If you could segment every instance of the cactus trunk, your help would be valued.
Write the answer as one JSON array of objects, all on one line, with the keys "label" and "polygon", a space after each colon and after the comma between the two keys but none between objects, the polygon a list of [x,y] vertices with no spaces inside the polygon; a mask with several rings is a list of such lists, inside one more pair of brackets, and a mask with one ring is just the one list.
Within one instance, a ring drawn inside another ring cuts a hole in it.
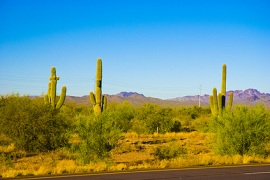
[{"label": "cactus trunk", "polygon": [[220,99],[221,101],[221,105],[222,109],[224,109],[226,102],[226,78],[227,74],[226,70],[227,70],[226,64],[223,64],[222,69],[222,81],[221,90],[221,94],[222,98]]}]

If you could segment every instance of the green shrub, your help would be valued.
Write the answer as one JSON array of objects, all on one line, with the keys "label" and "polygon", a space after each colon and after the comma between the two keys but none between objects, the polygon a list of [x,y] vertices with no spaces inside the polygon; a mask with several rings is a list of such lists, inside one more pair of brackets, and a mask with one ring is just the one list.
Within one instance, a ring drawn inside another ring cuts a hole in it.
[{"label": "green shrub", "polygon": [[16,149],[34,152],[38,152],[52,150],[56,149],[60,147],[66,146],[68,142],[68,134],[69,124],[66,120],[64,116],[58,111],[53,110],[50,106],[44,105],[42,101],[25,96],[21,97],[13,94],[13,95],[2,96],[0,100],[0,132],[2,133],[12,140],[15,144]]},{"label": "green shrub", "polygon": [[146,125],[145,121],[136,119],[133,119],[131,122],[132,125],[130,131],[132,132],[136,132],[138,134],[144,134],[148,133],[147,123]]},{"label": "green shrub", "polygon": [[153,133],[158,131],[160,133],[170,132],[174,125],[174,123],[172,119],[172,109],[170,108],[161,108],[160,106],[148,103],[137,109],[137,112],[135,118],[140,120],[144,121],[147,127],[147,132],[144,133]]},{"label": "green shrub", "polygon": [[242,155],[257,154],[266,154],[265,147],[266,143],[269,142],[270,138],[269,134],[270,132],[270,119],[269,112],[261,105],[254,107],[247,107],[243,106],[237,107],[232,111],[224,112],[222,117],[220,116],[212,119],[212,125],[213,130],[216,134],[216,139],[214,149],[220,154],[234,155],[238,154],[244,156]]},{"label": "green shrub", "polygon": [[208,132],[209,130],[209,124],[211,120],[211,116],[202,116],[197,118],[191,122],[191,129],[193,129],[197,131],[204,132]]},{"label": "green shrub", "polygon": [[180,132],[181,130],[181,122],[176,120],[176,121],[173,122],[173,126],[171,127],[170,132]]},{"label": "green shrub", "polygon": [[134,117],[134,109],[129,102],[126,101],[121,104],[118,104],[113,107],[115,108],[108,108],[108,111],[110,111],[112,117],[117,126],[124,132],[128,132],[131,128],[132,124],[131,125],[131,121]]},{"label": "green shrub", "polygon": [[166,159],[170,159],[175,158],[181,155],[185,155],[187,152],[185,147],[181,146],[181,145],[174,142],[172,142],[166,145],[160,146],[156,148],[154,153],[153,154],[154,156],[160,160]]},{"label": "green shrub", "polygon": [[73,145],[73,149],[77,152],[78,158],[81,164],[87,164],[91,162],[101,160],[107,157],[109,154],[108,152],[114,148],[120,136],[121,131],[116,125],[114,121],[110,117],[109,113],[105,111],[99,116],[77,116],[77,123],[75,131],[78,135],[80,139],[80,143]]}]

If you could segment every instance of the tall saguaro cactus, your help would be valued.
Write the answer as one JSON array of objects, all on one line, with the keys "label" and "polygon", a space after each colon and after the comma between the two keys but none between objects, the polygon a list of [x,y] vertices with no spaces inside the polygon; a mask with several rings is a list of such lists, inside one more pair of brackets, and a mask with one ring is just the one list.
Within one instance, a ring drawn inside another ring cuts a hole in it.
[{"label": "tall saguaro cactus", "polygon": [[[210,97],[210,103],[211,111],[214,116],[221,115],[223,110],[224,110],[226,102],[226,78],[227,74],[226,70],[227,70],[226,64],[223,64],[222,69],[222,80],[221,87],[221,91],[217,96],[217,89],[215,88],[213,88],[213,93]],[[229,100],[227,106],[227,110],[230,110],[232,106],[233,100],[233,94],[234,93],[230,92]]]},{"label": "tall saguaro cactus", "polygon": [[100,115],[106,107],[107,105],[107,97],[104,95],[102,95],[102,61],[99,57],[97,60],[96,73],[95,90],[95,94],[92,92],[90,92],[90,101],[93,105],[95,114],[98,115]]},{"label": "tall saguaro cactus", "polygon": [[49,79],[51,81],[48,84],[48,94],[45,94],[44,96],[44,100],[45,104],[51,104],[51,106],[55,109],[60,109],[62,106],[65,100],[66,94],[66,86],[64,86],[62,87],[62,91],[60,97],[60,98],[56,104],[56,91],[57,81],[61,78],[56,76],[56,68],[53,66],[51,69],[51,75]]},{"label": "tall saguaro cactus", "polygon": [[222,110],[225,106],[226,102],[226,81],[227,71],[226,71],[227,69],[226,64],[223,64],[222,69],[222,78],[221,91],[221,95],[220,95],[221,97],[220,102],[221,100],[221,105],[220,103]]}]

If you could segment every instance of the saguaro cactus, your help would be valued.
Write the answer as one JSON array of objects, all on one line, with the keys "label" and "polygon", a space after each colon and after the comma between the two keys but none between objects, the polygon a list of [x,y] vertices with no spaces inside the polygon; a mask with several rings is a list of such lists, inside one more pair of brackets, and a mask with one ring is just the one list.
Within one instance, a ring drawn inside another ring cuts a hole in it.
[{"label": "saguaro cactus", "polygon": [[44,100],[45,104],[51,104],[51,106],[55,109],[60,109],[63,104],[65,100],[66,94],[66,86],[64,86],[62,87],[62,91],[60,97],[56,105],[56,92],[57,80],[58,80],[61,78],[56,76],[56,68],[53,66],[51,69],[51,75],[49,79],[51,81],[48,84],[48,94],[45,94],[44,96]]},{"label": "saguaro cactus", "polygon": [[107,103],[107,97],[104,95],[102,95],[102,61],[99,57],[97,60],[96,73],[95,90],[95,94],[92,92],[90,92],[90,101],[93,105],[95,114],[98,115],[99,115],[104,111],[102,110],[106,109]]},{"label": "saguaro cactus", "polygon": [[227,71],[226,71],[227,69],[226,64],[223,64],[222,69],[222,79],[221,90],[220,94],[221,92],[221,105],[220,103],[222,110],[225,106],[226,102],[226,81]]},{"label": "saguaro cactus", "polygon": [[[210,97],[210,103],[211,111],[214,116],[221,115],[223,110],[224,110],[226,102],[226,78],[227,74],[226,69],[227,69],[226,64],[223,64],[222,69],[222,80],[221,87],[221,91],[217,96],[217,92],[216,88],[213,88],[213,93]],[[233,94],[231,91],[230,94],[229,100],[227,106],[227,110],[230,110],[232,106],[233,100]]]}]

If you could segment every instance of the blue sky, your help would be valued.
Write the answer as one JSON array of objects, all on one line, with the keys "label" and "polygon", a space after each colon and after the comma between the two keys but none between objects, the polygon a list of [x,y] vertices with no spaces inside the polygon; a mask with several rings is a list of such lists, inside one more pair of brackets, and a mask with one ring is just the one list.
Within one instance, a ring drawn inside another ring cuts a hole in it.
[{"label": "blue sky", "polygon": [[129,91],[141,93],[147,96],[165,99],[189,95],[198,95],[202,84],[202,94],[210,94],[214,86],[220,89],[222,64],[227,64],[227,90],[244,90],[248,88],[255,88],[262,92],[270,93],[270,2],[266,0],[242,1],[231,1],[181,0],[177,1],[169,0],[95,0],[69,0],[61,1],[45,0],[25,1],[15,0],[0,0],[0,95],[15,92],[22,94],[41,95],[47,92],[47,85],[51,66],[55,66],[59,77],[58,86],[58,94],[62,86],[67,85],[67,95],[79,96],[88,95],[94,88],[95,69],[97,57],[103,59],[103,94],[114,94],[124,91]]}]

